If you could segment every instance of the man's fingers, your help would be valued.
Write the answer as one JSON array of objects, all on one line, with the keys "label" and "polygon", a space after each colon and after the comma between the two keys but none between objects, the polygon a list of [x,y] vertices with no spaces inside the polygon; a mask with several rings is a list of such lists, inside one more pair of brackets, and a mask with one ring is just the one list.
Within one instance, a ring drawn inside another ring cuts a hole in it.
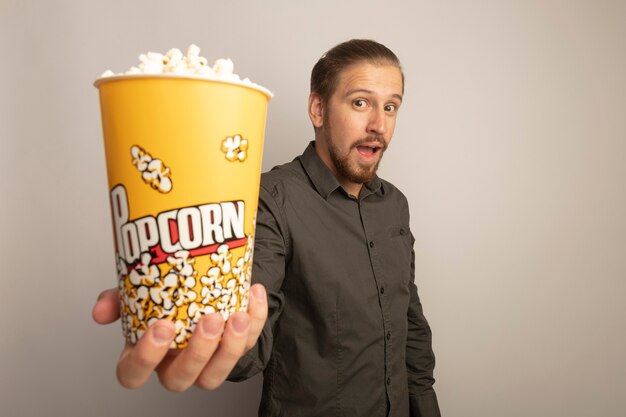
[{"label": "man's fingers", "polygon": [[148,329],[135,345],[127,344],[121,355],[117,368],[117,378],[121,385],[127,388],[137,388],[144,384],[148,379],[157,366],[163,359],[167,353],[170,345],[175,336],[175,329],[174,325],[170,320],[160,320]]},{"label": "man's fingers", "polygon": [[255,345],[260,334],[263,328],[268,315],[267,295],[262,284],[254,284],[250,290],[250,300],[248,309],[248,313],[250,317],[250,330],[248,335],[248,339],[246,344],[245,351],[249,350]]},{"label": "man's fingers", "polygon": [[[233,314],[225,325],[220,313],[206,315],[198,324],[188,346],[182,350],[170,351],[169,348],[176,334],[174,324],[167,319],[161,320],[151,326],[135,345],[127,343],[119,359],[117,369],[117,377],[121,385],[127,388],[136,388],[142,386],[149,378],[152,372],[156,370],[162,385],[169,390],[180,392],[195,384],[204,389],[214,389],[222,384],[243,354],[255,344],[263,328],[268,312],[266,291],[261,284],[255,284],[251,289],[248,314],[240,312]],[[119,318],[120,304],[118,289],[111,289],[102,293],[93,309],[92,314],[95,321],[101,324],[111,323]]]},{"label": "man's fingers", "polygon": [[195,329],[187,347],[180,352],[174,359],[165,362],[160,366],[157,369],[161,383],[165,388],[172,391],[181,392],[192,386],[216,350],[220,341],[221,336],[224,330],[224,321],[220,313],[213,313],[203,317],[198,324]]},{"label": "man's fingers", "polygon": [[115,321],[119,318],[120,309],[119,290],[117,289],[110,289],[102,292],[99,296],[97,301],[92,310],[92,316],[95,321],[100,324],[108,324]]},{"label": "man's fingers", "polygon": [[226,324],[225,330],[218,348],[213,355],[209,362],[200,374],[196,382],[199,387],[210,390],[214,389],[222,384],[243,354],[248,336],[250,325],[250,319],[248,313],[238,312],[231,316]]}]

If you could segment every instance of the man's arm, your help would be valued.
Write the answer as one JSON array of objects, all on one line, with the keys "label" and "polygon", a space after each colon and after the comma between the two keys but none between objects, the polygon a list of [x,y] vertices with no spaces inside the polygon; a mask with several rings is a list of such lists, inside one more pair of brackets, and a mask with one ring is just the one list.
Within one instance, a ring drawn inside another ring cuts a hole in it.
[{"label": "man's arm", "polygon": [[259,205],[257,213],[256,232],[253,258],[252,283],[260,283],[265,287],[267,294],[268,316],[257,342],[239,361],[227,379],[238,382],[249,378],[263,371],[269,362],[273,346],[273,331],[275,324],[283,311],[284,299],[281,288],[285,275],[286,258],[288,257],[289,235],[283,213],[277,202],[278,194],[276,188],[268,189],[261,187],[259,197]]},{"label": "man's arm", "polygon": [[[415,253],[412,249],[411,270],[411,277],[409,281],[410,301],[407,313],[408,328],[406,352],[406,363],[407,367],[410,410],[410,417],[437,417],[441,416],[435,391],[432,387],[435,381],[433,375],[435,364],[435,359],[432,347],[431,331],[427,321],[424,316],[414,280],[415,262]],[[415,240],[411,234],[412,244]]]}]

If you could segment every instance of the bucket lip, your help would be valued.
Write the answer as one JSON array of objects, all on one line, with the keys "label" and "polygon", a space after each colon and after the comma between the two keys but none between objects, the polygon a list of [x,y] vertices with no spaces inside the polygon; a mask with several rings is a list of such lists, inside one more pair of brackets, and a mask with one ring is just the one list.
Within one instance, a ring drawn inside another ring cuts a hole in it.
[{"label": "bucket lip", "polygon": [[258,91],[264,94],[269,100],[273,98],[273,93],[266,88],[252,82],[246,82],[239,80],[228,80],[204,75],[188,74],[123,74],[119,75],[115,75],[102,77],[98,77],[92,84],[97,88],[99,88],[101,84],[110,81],[125,79],[144,79],[149,78],[172,79],[191,79],[196,80],[217,82],[236,85],[250,88]]}]

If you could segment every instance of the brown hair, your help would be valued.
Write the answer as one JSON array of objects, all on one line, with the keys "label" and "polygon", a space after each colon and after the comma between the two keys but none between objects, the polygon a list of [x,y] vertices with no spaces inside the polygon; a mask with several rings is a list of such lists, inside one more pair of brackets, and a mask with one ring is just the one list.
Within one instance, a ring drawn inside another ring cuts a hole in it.
[{"label": "brown hair", "polygon": [[319,94],[323,102],[327,103],[330,98],[335,91],[340,73],[348,67],[354,64],[362,62],[366,62],[374,64],[390,64],[395,66],[400,70],[402,77],[402,84],[404,89],[404,76],[399,60],[395,54],[385,46],[372,40],[360,39],[353,39],[337,45],[325,53],[318,61],[313,68],[311,75],[311,91]]}]

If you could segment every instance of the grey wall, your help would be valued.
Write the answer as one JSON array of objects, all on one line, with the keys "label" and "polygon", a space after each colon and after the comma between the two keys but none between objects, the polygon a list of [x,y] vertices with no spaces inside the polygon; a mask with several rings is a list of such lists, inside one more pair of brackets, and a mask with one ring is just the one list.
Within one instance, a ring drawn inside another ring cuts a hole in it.
[{"label": "grey wall", "polygon": [[85,416],[254,415],[260,396],[260,378],[207,393],[195,390],[181,395],[167,393],[153,380],[144,388],[131,392],[118,386],[113,372],[122,343],[119,325],[101,327],[91,322],[90,311],[99,291],[116,283],[97,92],[90,82],[107,68],[120,72],[135,63],[138,53],[198,44],[207,58],[232,57],[237,71],[275,91],[268,118],[264,168],[292,159],[313,135],[306,114],[309,70],[323,50],[352,37],[375,38],[393,48],[403,61],[407,79],[406,95],[394,141],[384,160],[380,174],[398,185],[410,199],[416,245],[418,286],[433,332],[438,361],[436,386],[444,414],[451,417],[592,416],[623,417],[626,413],[625,306],[626,280],[626,6],[625,1],[248,1],[0,1],[0,237],[0,382],[2,416]]}]

